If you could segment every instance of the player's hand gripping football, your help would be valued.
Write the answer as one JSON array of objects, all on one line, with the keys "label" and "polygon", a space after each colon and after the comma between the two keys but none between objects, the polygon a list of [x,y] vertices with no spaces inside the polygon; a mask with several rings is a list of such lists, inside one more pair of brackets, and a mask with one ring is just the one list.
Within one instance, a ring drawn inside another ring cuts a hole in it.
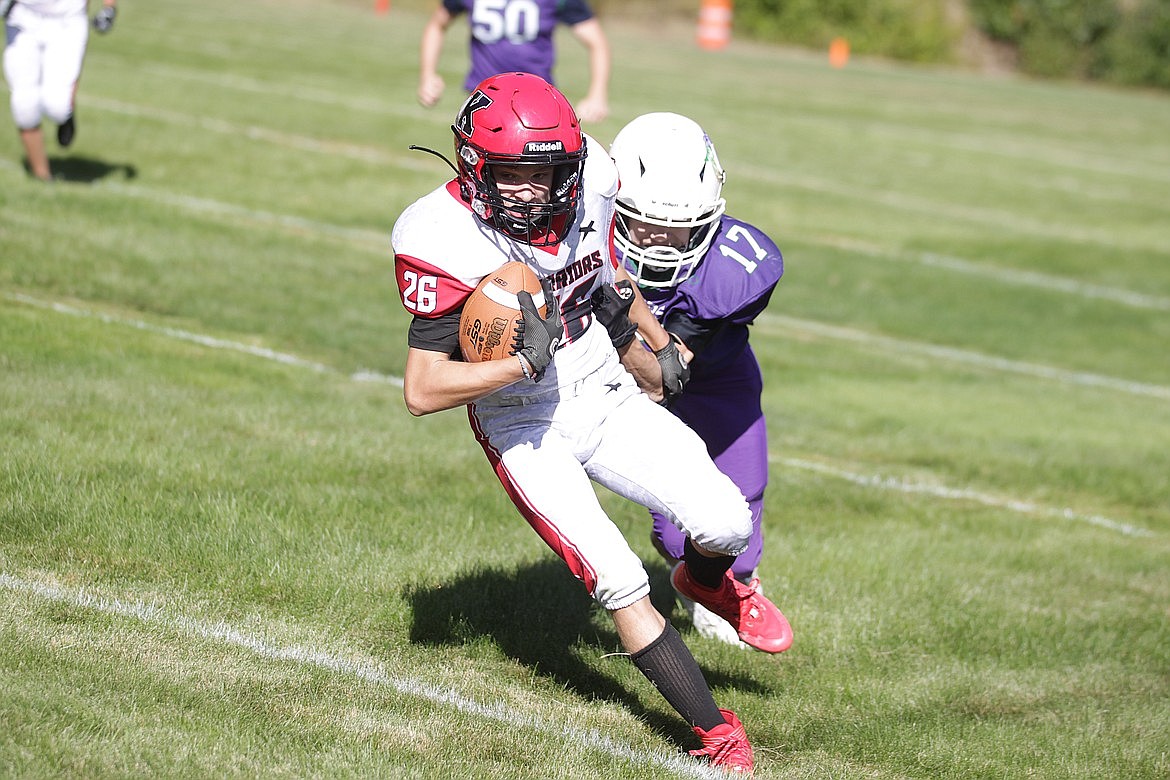
[{"label": "player's hand gripping football", "polygon": [[108,33],[113,27],[116,16],[116,7],[112,5],[104,5],[93,17],[92,24],[96,31],[102,34]]},{"label": "player's hand gripping football", "polygon": [[530,293],[526,291],[519,292],[517,296],[522,314],[522,318],[516,327],[512,352],[528,363],[532,371],[532,380],[539,382],[564,336],[564,324],[561,317],[560,306],[550,282],[542,278],[541,283],[548,314],[546,318],[541,317]]},{"label": "player's hand gripping football", "polygon": [[678,348],[682,342],[676,334],[670,333],[670,341],[662,348],[654,352],[662,371],[663,405],[667,406],[681,394],[690,377],[690,366],[683,358]]}]

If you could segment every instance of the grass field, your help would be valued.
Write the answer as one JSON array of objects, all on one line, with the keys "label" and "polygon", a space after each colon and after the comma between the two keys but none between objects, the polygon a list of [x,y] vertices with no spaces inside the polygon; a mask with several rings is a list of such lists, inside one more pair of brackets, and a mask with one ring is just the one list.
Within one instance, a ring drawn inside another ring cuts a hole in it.
[{"label": "grass field", "polygon": [[[412,142],[447,150],[465,59],[463,26],[450,31],[443,65],[450,92],[431,112],[413,100],[421,13],[397,9],[378,17],[368,2],[207,0],[124,4],[113,35],[91,38],[72,149],[52,151],[62,181],[45,187],[24,175],[16,132],[0,132],[0,776],[11,777],[229,777],[612,778],[706,777],[709,771],[680,755],[695,739],[620,651],[612,625],[506,500],[458,411],[413,419],[399,390],[407,321],[394,287],[388,234],[400,210],[447,175],[439,160],[406,149]],[[1170,778],[1170,97],[856,61],[834,71],[821,55],[735,44],[721,54],[696,50],[687,31],[607,25],[616,56],[611,119],[588,130],[605,143],[639,112],[675,109],[705,124],[728,171],[729,213],[764,227],[785,251],[787,274],[752,335],[765,375],[772,462],[762,580],[797,632],[793,649],[774,658],[704,640],[674,615],[720,700],[748,724],[760,778]],[[645,512],[603,493],[602,500],[647,562],[660,608],[671,609],[667,573],[650,548]],[[564,40],[559,78],[571,99],[585,91],[582,47]]]}]

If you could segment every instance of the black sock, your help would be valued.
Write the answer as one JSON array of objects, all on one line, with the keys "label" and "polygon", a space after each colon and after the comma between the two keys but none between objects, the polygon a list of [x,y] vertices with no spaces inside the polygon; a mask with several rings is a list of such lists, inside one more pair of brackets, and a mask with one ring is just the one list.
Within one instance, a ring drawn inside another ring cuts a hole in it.
[{"label": "black sock", "polygon": [[707,557],[697,551],[688,537],[685,541],[683,559],[691,578],[700,585],[707,588],[714,589],[719,587],[727,572],[731,567],[735,560],[734,556]]},{"label": "black sock", "polygon": [[693,727],[697,726],[707,731],[725,723],[705,679],[692,654],[672,625],[668,621],[661,635],[646,647],[630,656],[636,666],[659,691],[670,705]]}]

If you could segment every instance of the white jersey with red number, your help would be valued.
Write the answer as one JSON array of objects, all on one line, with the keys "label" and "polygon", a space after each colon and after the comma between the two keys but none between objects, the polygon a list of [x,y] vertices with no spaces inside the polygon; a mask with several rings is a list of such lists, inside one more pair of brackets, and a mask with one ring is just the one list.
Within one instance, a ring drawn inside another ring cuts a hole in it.
[{"label": "white jersey with red number", "polygon": [[566,324],[566,338],[539,384],[519,382],[499,390],[478,403],[512,403],[517,396],[544,394],[551,388],[569,386],[597,370],[614,348],[604,327],[595,327],[589,296],[603,284],[614,284],[616,264],[611,248],[617,178],[616,167],[601,146],[587,136],[588,154],[582,179],[583,192],[574,223],[566,239],[554,247],[535,247],[510,238],[480,221],[460,195],[458,182],[454,180],[426,195],[404,211],[395,224],[392,235],[397,282],[404,307],[414,315],[425,318],[440,317],[458,309],[482,279],[508,261],[524,261],[541,279],[550,278]]},{"label": "white jersey with red number", "polygon": [[583,179],[584,191],[570,235],[557,247],[536,248],[511,239],[481,222],[460,196],[457,181],[436,189],[406,209],[393,229],[397,280],[403,305],[418,318],[435,319],[457,311],[481,279],[509,260],[522,260],[551,282],[561,303],[567,338],[539,383],[521,379],[469,405],[469,419],[488,460],[521,514],[604,608],[615,610],[631,605],[649,594],[649,578],[641,561],[599,503],[590,480],[669,518],[701,547],[734,556],[745,550],[753,527],[750,511],[736,485],[716,468],[699,436],[643,393],[619,361],[606,328],[594,323],[589,297],[603,283],[613,284],[616,267],[611,250],[617,175],[612,161],[598,143],[590,141]]}]

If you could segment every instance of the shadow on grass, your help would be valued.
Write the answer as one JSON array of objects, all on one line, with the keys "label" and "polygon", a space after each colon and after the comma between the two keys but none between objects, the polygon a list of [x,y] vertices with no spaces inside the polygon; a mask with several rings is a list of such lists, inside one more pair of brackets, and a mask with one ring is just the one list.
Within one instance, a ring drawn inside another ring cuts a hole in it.
[{"label": "shadow on grass", "polygon": [[[419,588],[406,593],[414,617],[410,638],[413,643],[435,645],[470,645],[485,640],[494,643],[502,653],[583,698],[596,698],[620,703],[661,734],[667,734],[683,745],[694,741],[692,732],[663,701],[661,709],[647,709],[617,677],[611,677],[592,660],[592,652],[580,653],[574,648],[588,644],[609,652],[620,652],[620,643],[609,616],[597,617],[597,606],[560,560],[545,560],[522,568],[518,571],[493,569],[475,571],[435,588]],[[665,615],[670,615],[674,602],[666,567],[650,568],[653,604]],[[734,686],[759,690],[758,682],[703,669],[709,683],[716,687]],[[626,658],[612,658],[610,662],[631,663]],[[650,683],[639,675],[638,681],[649,688]]]},{"label": "shadow on grass", "polygon": [[50,158],[50,167],[57,181],[84,183],[90,183],[120,174],[123,179],[130,180],[134,179],[138,176],[136,167],[128,163],[112,163],[87,157],[71,156],[72,157]]}]

